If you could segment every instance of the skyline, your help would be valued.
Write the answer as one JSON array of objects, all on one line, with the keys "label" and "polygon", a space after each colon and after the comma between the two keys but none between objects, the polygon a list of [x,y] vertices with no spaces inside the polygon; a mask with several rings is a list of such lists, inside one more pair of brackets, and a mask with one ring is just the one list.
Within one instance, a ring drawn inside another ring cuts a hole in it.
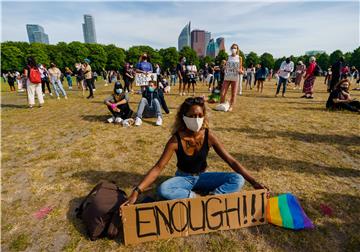
[{"label": "skyline", "polygon": [[[260,2],[256,3],[242,2],[228,2],[224,3],[212,2],[106,2],[102,3],[94,2],[57,2],[53,3],[45,2],[2,2],[2,36],[1,41],[27,41],[25,25],[29,23],[36,23],[44,27],[53,45],[59,42],[83,41],[82,25],[84,13],[93,15],[96,21],[97,42],[101,44],[114,44],[125,49],[135,45],[148,45],[157,49],[178,46],[178,36],[185,24],[191,21],[192,29],[210,30],[213,38],[224,37],[226,42],[225,47],[227,51],[232,43],[238,43],[244,54],[253,51],[260,55],[266,51],[277,57],[288,55],[303,55],[305,51],[316,50],[324,50],[328,53],[340,48],[343,52],[352,51],[359,46],[359,2]],[[55,8],[60,15],[55,15],[49,10]],[[35,8],[44,15],[33,13]],[[223,17],[218,13],[227,13]],[[330,28],[337,32],[332,33]]]}]

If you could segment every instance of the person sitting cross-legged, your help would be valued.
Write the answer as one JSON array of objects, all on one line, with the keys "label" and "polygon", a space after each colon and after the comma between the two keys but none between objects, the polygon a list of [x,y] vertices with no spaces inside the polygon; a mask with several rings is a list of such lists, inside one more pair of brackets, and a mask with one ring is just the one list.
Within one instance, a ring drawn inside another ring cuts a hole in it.
[{"label": "person sitting cross-legged", "polygon": [[342,80],[336,84],[334,89],[330,94],[326,104],[326,108],[328,109],[335,110],[341,110],[341,109],[350,111],[355,112],[360,112],[360,102],[350,96],[349,90],[350,84],[348,79],[344,79]]},{"label": "person sitting cross-legged", "polygon": [[165,101],[163,92],[157,85],[156,81],[150,81],[148,86],[147,86],[142,93],[142,97],[140,101],[136,115],[135,124],[137,126],[141,126],[143,117],[150,118],[157,117],[156,125],[161,126],[163,121],[162,116],[161,109],[162,107],[166,114],[169,114],[169,110]]},{"label": "person sitting cross-legged", "polygon": [[128,96],[124,91],[122,86],[120,82],[116,82],[114,86],[114,93],[110,96],[104,100],[104,102],[107,106],[109,110],[112,114],[111,118],[107,119],[107,122],[112,123],[117,123],[121,124],[125,127],[131,126],[134,122],[135,121],[131,118],[133,113],[133,112],[130,108],[128,101],[129,100]]}]

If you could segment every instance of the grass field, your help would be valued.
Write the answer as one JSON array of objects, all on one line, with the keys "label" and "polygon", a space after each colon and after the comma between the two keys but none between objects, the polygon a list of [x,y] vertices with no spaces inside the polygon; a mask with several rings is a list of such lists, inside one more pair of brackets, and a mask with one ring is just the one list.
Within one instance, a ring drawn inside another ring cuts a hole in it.
[{"label": "grass field", "polygon": [[[296,232],[268,225],[146,243],[134,246],[124,246],[120,239],[114,241],[105,239],[92,242],[87,239],[84,227],[73,213],[81,200],[100,179],[115,180],[127,193],[142,179],[143,175],[157,161],[168,138],[177,107],[185,98],[174,94],[168,95],[166,99],[172,113],[164,116],[163,127],[154,127],[155,119],[145,120],[140,128],[125,128],[104,123],[110,115],[102,102],[111,92],[111,87],[104,87],[103,82],[98,82],[94,100],[84,99],[80,91],[68,91],[69,99],[60,101],[46,97],[44,108],[28,109],[25,94],[9,93],[7,85],[2,85],[2,227],[1,251],[201,251],[359,251],[360,245],[360,133],[359,114],[347,112],[329,112],[324,109],[327,94],[321,77],[315,84],[315,100],[300,99],[301,93],[290,86],[286,98],[274,98],[274,81],[265,83],[264,95],[252,90],[245,91],[243,96],[239,96],[233,112],[225,113],[213,111],[214,105],[209,105],[211,128],[222,141],[229,152],[248,168],[256,178],[268,186],[274,194],[290,192],[298,196],[304,209],[316,226],[314,230]],[[209,171],[230,171],[227,165],[211,150],[209,154]],[[156,183],[159,183],[175,173],[176,160],[175,155]],[[33,215],[37,210],[50,205],[54,209],[45,219],[37,220]],[[319,204],[325,204],[333,209],[333,216],[323,216]],[[130,106],[136,110],[140,96],[131,94]],[[197,84],[198,94],[207,94],[205,85]],[[353,96],[360,99],[360,91],[353,91]],[[251,188],[247,182],[245,189]]]}]

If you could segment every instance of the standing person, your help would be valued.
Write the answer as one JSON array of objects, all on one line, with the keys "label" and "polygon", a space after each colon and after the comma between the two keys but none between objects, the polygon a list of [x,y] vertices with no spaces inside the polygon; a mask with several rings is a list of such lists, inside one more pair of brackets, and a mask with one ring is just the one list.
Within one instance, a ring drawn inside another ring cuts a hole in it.
[{"label": "standing person", "polygon": [[247,90],[248,85],[251,91],[252,88],[252,83],[254,79],[255,71],[255,69],[253,63],[250,63],[247,69],[246,70],[246,79],[245,90]]},{"label": "standing person", "polygon": [[196,65],[193,64],[193,62],[189,62],[191,63],[186,67],[187,73],[188,86],[187,91],[189,95],[190,93],[190,87],[192,84],[193,96],[195,96],[195,90],[196,78],[197,70]]},{"label": "standing person", "polygon": [[23,83],[22,81],[22,77],[21,75],[17,70],[15,73],[15,76],[18,88],[18,92],[23,92],[25,91],[24,88],[26,84],[27,83]]},{"label": "standing person", "polygon": [[281,85],[283,85],[282,96],[283,97],[285,97],[287,83],[291,73],[294,69],[294,64],[291,60],[290,58],[286,58],[286,60],[282,62],[282,63],[279,70],[279,80],[277,84],[277,87],[275,97],[277,97],[280,91]]},{"label": "standing person", "polygon": [[183,56],[181,56],[177,65],[177,75],[179,79],[179,94],[180,96],[185,95],[185,87],[187,83],[186,72],[186,58]]},{"label": "standing person", "polygon": [[102,67],[101,75],[103,79],[105,82],[104,86],[108,86],[107,71],[103,68]]},{"label": "standing person", "polygon": [[85,59],[84,62],[83,67],[84,65],[84,76],[87,88],[88,88],[89,92],[89,96],[85,97],[88,99],[94,98],[93,91],[94,91],[93,82],[92,70],[90,65],[90,61],[89,59]]},{"label": "standing person", "polygon": [[170,73],[170,86],[174,86],[176,85],[177,77],[177,70],[175,66],[171,68]]},{"label": "standing person", "polygon": [[42,64],[44,65],[40,65],[40,69],[41,77],[42,88],[43,96],[45,96],[45,84],[47,88],[50,95],[50,96],[54,96],[53,95],[51,91],[50,84],[49,74],[47,68],[46,70],[46,65]]},{"label": "standing person", "polygon": [[78,89],[82,88],[81,89],[83,90],[83,94],[85,89],[84,78],[84,74],[83,67],[81,63],[76,63],[75,65],[76,71],[76,75],[75,73],[77,85]]},{"label": "standing person", "polygon": [[133,77],[132,72],[130,68],[130,64],[128,63],[126,63],[123,70],[123,77],[125,85],[125,92],[131,92],[130,86],[133,79],[134,79],[134,75]]},{"label": "standing person", "polygon": [[299,61],[296,67],[295,74],[295,85],[294,89],[298,88],[299,90],[300,88],[301,82],[304,75],[306,71],[306,67],[304,63],[301,61]]},{"label": "standing person", "polygon": [[359,72],[356,68],[355,66],[352,66],[350,73],[350,83],[351,83],[358,78]]},{"label": "standing person", "polygon": [[334,90],[335,85],[339,82],[341,73],[341,69],[342,69],[344,62],[344,57],[340,57],[338,61],[333,64],[331,68],[332,76],[332,77],[330,85],[330,92]]},{"label": "standing person", "polygon": [[[12,72],[8,72],[7,77],[7,81],[10,87],[10,91],[16,91],[15,84],[15,79],[16,81],[15,74]],[[4,78],[4,73],[3,76]]]},{"label": "standing person", "polygon": [[270,69],[270,71],[268,77],[268,81],[272,81],[271,80],[273,76],[273,69]]},{"label": "standing person", "polygon": [[161,73],[161,69],[159,65],[160,64],[155,64],[155,72],[157,76],[157,83],[159,84],[161,78],[160,77]]},{"label": "standing person", "polygon": [[[207,68],[207,79],[209,90],[210,92],[214,87],[214,68],[212,63],[210,63]],[[213,85],[213,88],[211,88],[211,85]]]},{"label": "standing person", "polygon": [[150,62],[150,57],[147,53],[143,53],[139,60],[139,61],[136,65],[136,72],[139,73],[145,73],[143,74],[153,73],[153,68],[151,63]]},{"label": "standing person", "polygon": [[[240,80],[235,81],[229,80],[227,80],[225,73],[225,77],[224,82],[222,86],[221,93],[221,98],[220,103],[224,103],[225,101],[226,95],[229,88],[231,85],[231,94],[230,105],[228,111],[230,112],[232,111],[236,101],[236,97],[238,82]],[[239,67],[238,74],[242,74],[242,59],[239,55],[239,48],[237,44],[232,44],[231,49],[231,55],[228,56],[228,58],[227,62],[232,62],[239,63]]]},{"label": "standing person", "polygon": [[225,74],[226,64],[226,60],[222,60],[220,66],[220,79],[219,84],[217,89],[220,90],[221,90],[222,86],[224,82]]},{"label": "standing person", "polygon": [[41,74],[34,58],[32,57],[28,57],[27,61],[27,65],[25,69],[24,70],[24,74],[27,78],[27,88],[29,107],[32,108],[35,104],[35,95],[36,93],[39,103],[39,107],[42,107],[44,103],[43,92],[42,94],[41,83]]},{"label": "standing person", "polygon": [[306,71],[306,74],[304,78],[303,92],[304,94],[301,98],[313,99],[314,84],[316,77],[314,73],[315,71],[316,66],[317,66],[315,57],[311,55],[310,60],[310,64]]},{"label": "standing person", "polygon": [[339,78],[343,79],[346,79],[350,74],[350,70],[348,65],[347,64],[341,68],[341,77]]},{"label": "standing person", "polygon": [[259,68],[256,73],[257,85],[257,92],[259,92],[259,88],[261,93],[263,92],[263,90],[264,82],[267,77],[269,73],[269,71],[267,67],[262,63],[260,65],[259,63]]},{"label": "standing person", "polygon": [[130,88],[131,92],[135,91],[133,89],[133,84],[135,80],[136,69],[135,71],[134,67],[132,63],[130,63],[130,72],[133,77],[131,80],[130,84]]},{"label": "standing person", "polygon": [[66,100],[68,98],[66,93],[64,89],[60,79],[61,75],[61,71],[56,66],[54,63],[50,63],[50,68],[48,69],[50,80],[53,86],[57,99],[60,99],[59,92],[60,91],[63,95]]},{"label": "standing person", "polygon": [[220,78],[220,66],[214,66],[214,76],[213,87],[215,87],[215,81],[217,82],[216,85],[217,86],[219,86]]},{"label": "standing person", "polygon": [[328,85],[327,86],[327,92],[330,92],[330,86],[332,77],[332,73],[331,68],[328,68],[328,70],[325,77],[324,84]]},{"label": "standing person", "polygon": [[69,89],[70,90],[72,90],[72,78],[73,72],[68,68],[70,67],[65,67],[65,77],[66,77]]},{"label": "standing person", "polygon": [[[181,105],[176,117],[172,132],[172,136],[168,141],[160,158],[156,164],[150,169],[140,183],[136,186],[126,202],[122,205],[134,204],[140,193],[151,186],[155,181],[171,159],[175,153],[177,157],[177,170],[174,177],[167,180],[160,185],[157,190],[160,197],[168,200],[188,198],[196,198],[196,191],[208,194],[217,195],[238,192],[247,180],[255,189],[267,189],[267,187],[257,181],[244,166],[234,159],[230,153],[228,153],[221,142],[209,128],[209,121],[205,104],[203,99],[199,97],[191,98],[186,99]],[[207,158],[210,148],[213,148],[218,155],[230,166],[233,172],[207,172],[208,167]]]}]

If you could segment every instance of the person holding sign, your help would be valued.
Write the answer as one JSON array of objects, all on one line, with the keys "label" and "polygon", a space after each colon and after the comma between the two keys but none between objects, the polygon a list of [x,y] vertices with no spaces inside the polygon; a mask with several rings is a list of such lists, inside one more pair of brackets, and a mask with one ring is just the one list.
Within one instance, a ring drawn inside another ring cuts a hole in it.
[{"label": "person holding sign", "polygon": [[[227,152],[222,144],[209,128],[209,123],[204,98],[200,97],[189,97],[183,102],[178,111],[172,132],[173,134],[167,143],[163,152],[159,160],[148,172],[139,185],[135,187],[132,193],[124,205],[135,203],[139,195],[155,181],[170,160],[173,154],[176,153],[177,159],[177,170],[174,177],[167,180],[158,187],[158,193],[160,197],[169,200],[174,199],[191,198],[196,197],[196,192],[211,194],[223,194],[236,192],[240,190],[244,184],[245,180],[251,183],[255,189],[267,189],[265,186],[255,180],[245,168]],[[236,172],[206,172],[207,168],[207,158],[210,147]]]},{"label": "person holding sign", "polygon": [[236,95],[239,78],[239,76],[242,72],[242,59],[239,55],[239,48],[237,44],[233,44],[231,47],[231,54],[228,58],[226,65],[225,72],[224,82],[222,86],[220,103],[224,103],[229,86],[231,86],[231,96],[230,105],[228,111],[232,111],[234,105],[236,100]]}]

